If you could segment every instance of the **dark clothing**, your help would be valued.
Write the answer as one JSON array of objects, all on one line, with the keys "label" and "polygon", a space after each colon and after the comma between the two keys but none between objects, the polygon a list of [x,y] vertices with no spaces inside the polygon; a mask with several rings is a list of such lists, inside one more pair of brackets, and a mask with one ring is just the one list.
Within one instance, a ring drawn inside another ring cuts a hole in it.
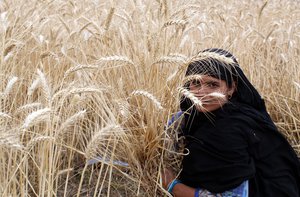
[{"label": "dark clothing", "polygon": [[181,173],[180,178],[184,183],[192,187],[198,187],[206,189],[214,193],[220,193],[234,188],[241,184],[244,180],[249,180],[250,197],[263,196],[285,197],[283,196],[295,197],[299,196],[300,172],[300,164],[295,153],[284,137],[278,132],[273,122],[267,121],[250,107],[236,102],[226,104],[221,108],[209,114],[205,114],[194,111],[189,115],[185,114],[186,124],[184,129],[187,142],[186,147],[189,151],[188,155],[183,158],[183,169]]},{"label": "dark clothing", "polygon": [[[180,178],[185,184],[195,188],[200,187],[214,193],[220,193],[232,189],[236,187],[246,180],[249,180],[249,197],[300,197],[300,164],[296,154],[285,138],[277,129],[266,110],[264,101],[256,90],[246,77],[232,54],[222,49],[218,49],[214,48],[205,50],[197,55],[204,56],[204,51],[206,54],[214,54],[209,57],[194,61],[189,64],[186,72],[186,76],[204,74],[226,81],[228,88],[235,84],[236,89],[229,102],[217,110],[206,114],[197,111],[192,102],[188,98],[182,97],[180,106],[182,111],[186,112],[184,116],[185,120],[185,124],[183,128],[187,143],[185,147],[189,150],[189,154],[185,156],[182,163],[183,167]],[[222,60],[228,58],[233,59],[233,63],[229,61]],[[183,86],[188,89],[189,85],[188,83]]]},{"label": "dark clothing", "polygon": [[[185,184],[195,188],[200,187],[214,193],[220,193],[232,189],[236,187],[246,180],[249,180],[250,197],[300,197],[300,164],[296,154],[285,138],[277,129],[266,110],[264,101],[256,90],[246,77],[232,54],[222,49],[212,48],[199,53],[208,52],[215,54],[210,57],[194,61],[189,64],[185,76],[202,74],[211,76],[225,81],[230,88],[234,82],[236,89],[229,102],[217,110],[206,114],[197,111],[192,102],[188,98],[182,97],[180,106],[182,111],[186,112],[184,116],[185,120],[185,124],[183,128],[187,143],[185,147],[189,150],[189,154],[185,156],[182,163],[183,167],[180,178]],[[224,58],[231,58],[234,63],[230,63],[222,62]],[[189,85],[188,83],[183,86],[188,89]],[[219,58],[215,55],[222,56]]]}]

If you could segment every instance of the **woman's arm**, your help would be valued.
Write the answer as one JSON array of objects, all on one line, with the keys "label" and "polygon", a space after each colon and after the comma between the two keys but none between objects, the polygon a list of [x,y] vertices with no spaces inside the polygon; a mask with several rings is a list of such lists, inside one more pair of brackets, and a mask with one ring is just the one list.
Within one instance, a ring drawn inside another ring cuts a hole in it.
[{"label": "woman's arm", "polygon": [[[172,196],[181,197],[194,197],[194,196],[196,189],[188,186],[182,183],[177,183],[173,188],[171,192],[174,195]],[[162,180],[163,186],[167,191],[168,189],[168,188],[171,183],[176,177],[170,169],[164,169],[163,173],[162,174]]]},{"label": "woman's arm", "polygon": [[178,197],[194,197],[196,189],[185,185],[181,183],[179,183],[175,185],[172,191],[173,196]]}]

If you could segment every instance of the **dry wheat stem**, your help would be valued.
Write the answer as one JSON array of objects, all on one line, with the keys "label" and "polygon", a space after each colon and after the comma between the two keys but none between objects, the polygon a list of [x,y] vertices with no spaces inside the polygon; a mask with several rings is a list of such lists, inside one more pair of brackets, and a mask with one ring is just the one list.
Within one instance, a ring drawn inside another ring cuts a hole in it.
[{"label": "dry wheat stem", "polygon": [[[177,88],[192,80],[201,80],[200,76],[184,76],[189,62],[199,59],[209,63],[216,59],[233,70],[235,65],[232,59],[215,53],[206,52],[195,56],[198,52],[211,47],[223,48],[229,50],[239,58],[239,62],[245,74],[266,98],[266,104],[272,117],[294,148],[299,149],[299,114],[299,41],[299,4],[292,0],[254,1],[239,1],[229,0],[225,5],[217,1],[171,1],[163,0],[155,2],[141,0],[124,2],[120,1],[28,1],[20,0],[0,1],[0,35],[1,39],[0,78],[1,87],[0,98],[0,139],[2,163],[0,161],[0,192],[2,196],[65,196],[83,195],[105,196],[110,189],[110,196],[143,196],[148,197],[165,195],[159,181],[159,169],[176,161],[180,164],[180,159],[165,160],[163,152],[175,154],[170,144],[173,136],[167,134],[163,136],[165,120],[157,117],[156,109],[165,107],[159,114],[166,118],[173,112],[178,110],[180,103],[177,99],[190,97],[191,102],[205,106],[206,102],[216,103],[227,97],[220,92],[213,93],[200,98],[188,91],[188,87],[182,90],[179,98]],[[79,170],[69,171],[79,162],[85,165],[86,157],[99,156],[111,159],[122,159],[129,163],[128,174],[119,169],[119,175],[123,178],[114,177],[113,173],[118,171],[116,165],[101,165],[101,170],[87,166],[83,173]],[[77,178],[71,176],[80,173],[80,185]],[[118,125],[123,128],[114,130],[112,125]],[[129,106],[133,102],[141,107]],[[100,131],[101,127],[105,131],[96,136]],[[7,133],[12,135],[3,137]]]}]

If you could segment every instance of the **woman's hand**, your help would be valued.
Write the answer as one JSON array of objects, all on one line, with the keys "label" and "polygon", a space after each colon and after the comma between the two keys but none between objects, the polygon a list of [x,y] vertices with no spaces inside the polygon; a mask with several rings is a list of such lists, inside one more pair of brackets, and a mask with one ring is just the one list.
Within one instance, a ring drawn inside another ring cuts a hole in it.
[{"label": "woman's hand", "polygon": [[[176,196],[177,197],[194,197],[195,191],[197,191],[193,188],[185,185],[181,183],[177,183],[173,189],[172,194]],[[163,188],[167,190],[169,185],[176,177],[174,173],[171,169],[166,168],[165,170],[164,168],[161,174],[163,187]]]},{"label": "woman's hand", "polygon": [[161,175],[162,179],[162,182],[163,188],[167,190],[168,188],[168,186],[176,177],[171,169],[166,168],[164,169],[163,170]]}]

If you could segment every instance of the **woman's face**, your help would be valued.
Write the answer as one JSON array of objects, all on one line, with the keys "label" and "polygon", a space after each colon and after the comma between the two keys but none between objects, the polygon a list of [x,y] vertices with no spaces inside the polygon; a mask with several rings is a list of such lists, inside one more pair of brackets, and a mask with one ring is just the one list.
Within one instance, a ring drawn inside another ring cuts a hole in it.
[{"label": "woman's face", "polygon": [[192,80],[189,86],[191,94],[192,92],[202,103],[202,107],[198,106],[197,105],[197,110],[201,112],[210,112],[215,110],[221,107],[228,101],[228,97],[232,95],[234,91],[235,87],[234,83],[231,88],[227,86],[226,82],[223,80],[212,77],[207,75],[203,75],[200,80]]}]

